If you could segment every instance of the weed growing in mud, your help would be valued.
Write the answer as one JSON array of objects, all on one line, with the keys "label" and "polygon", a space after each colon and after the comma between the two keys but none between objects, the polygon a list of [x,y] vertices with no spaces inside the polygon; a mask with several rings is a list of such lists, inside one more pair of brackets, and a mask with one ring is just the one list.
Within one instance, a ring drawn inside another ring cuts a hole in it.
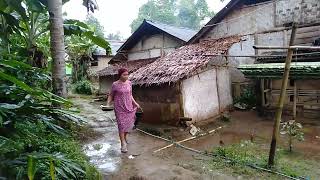
[{"label": "weed growing in mud", "polygon": [[102,149],[102,145],[100,144],[97,144],[93,145],[93,147],[95,150],[99,150]]},{"label": "weed growing in mud", "polygon": [[[265,168],[267,167],[268,153],[268,148],[264,146],[247,141],[240,142],[241,143],[223,147],[219,147],[212,151],[217,156],[211,160],[213,161],[207,162],[208,166],[213,169],[218,169],[222,171],[237,175],[242,175],[249,178],[254,177],[263,177],[269,179],[279,179],[279,176],[254,169],[248,166],[249,164],[254,165]],[[294,156],[283,150],[278,150],[276,162],[276,166],[271,170],[277,171],[290,176],[294,177],[298,177],[306,175],[310,175],[318,178],[319,173],[316,167],[317,163],[310,160],[303,159],[302,155],[297,154]]]}]

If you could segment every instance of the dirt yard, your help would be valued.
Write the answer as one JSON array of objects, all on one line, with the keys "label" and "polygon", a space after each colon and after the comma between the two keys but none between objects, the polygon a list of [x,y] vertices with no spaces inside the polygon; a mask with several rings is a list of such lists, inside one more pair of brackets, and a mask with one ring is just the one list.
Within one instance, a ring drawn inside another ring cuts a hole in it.
[{"label": "dirt yard", "polygon": [[[90,127],[102,134],[99,137],[84,145],[84,149],[91,160],[102,172],[105,179],[116,180],[125,180],[135,176],[141,176],[151,180],[168,180],[179,179],[183,180],[202,179],[246,179],[249,177],[244,175],[223,169],[216,169],[209,165],[212,159],[177,147],[172,147],[161,151],[157,153],[153,153],[153,151],[167,145],[167,142],[148,136],[137,131],[132,132],[129,136],[129,152],[125,154],[120,153],[120,144],[117,133],[117,129],[110,118],[114,118],[114,114],[100,110],[99,103],[92,103],[92,99],[76,98],[71,99],[81,110],[81,116],[85,118],[88,122]],[[245,112],[240,112],[236,111],[231,114],[231,122],[216,121],[204,127],[199,127],[204,131],[214,129],[221,126],[225,127],[213,134],[183,143],[183,145],[199,150],[205,150],[210,151],[215,148],[221,146],[227,146],[231,144],[239,143],[245,140],[257,140],[269,143],[272,130],[272,121],[257,117],[255,111]],[[304,125],[305,135],[305,141],[295,143],[295,152],[304,152],[301,156],[315,160],[320,160],[320,122],[313,122]],[[179,128],[175,128],[161,127],[162,136],[170,137],[176,141],[191,137],[189,133]],[[260,173],[249,179],[269,179],[268,173]],[[312,175],[320,177],[319,169]],[[283,179],[282,177],[276,176],[269,176],[276,179]],[[284,140],[280,146],[286,148]],[[150,129],[155,128],[151,126],[144,127]]]}]

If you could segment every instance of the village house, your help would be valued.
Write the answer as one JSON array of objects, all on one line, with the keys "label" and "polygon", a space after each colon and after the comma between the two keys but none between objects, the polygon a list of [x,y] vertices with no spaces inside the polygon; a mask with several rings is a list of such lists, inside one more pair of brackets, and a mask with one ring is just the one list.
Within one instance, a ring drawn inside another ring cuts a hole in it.
[{"label": "village house", "polygon": [[[291,33],[291,29],[287,26],[294,21],[299,23],[299,26],[296,37],[295,45],[302,45],[311,44],[316,38],[320,37],[319,24],[320,10],[320,1],[316,0],[309,0],[305,1],[297,0],[280,0],[276,1],[266,0],[232,0],[215,16],[193,37],[188,41],[187,45],[154,62],[143,67],[132,73],[131,80],[136,84],[134,93],[138,100],[144,108],[144,120],[151,122],[173,122],[174,125],[181,119],[189,118],[196,122],[216,117],[232,103],[230,83],[232,83],[232,94],[234,98],[239,97],[243,88],[250,84],[256,83],[248,78],[237,68],[242,65],[253,64],[258,63],[258,57],[277,54],[283,58],[284,50],[258,50],[253,48],[254,45],[270,45],[287,46]],[[309,90],[297,90],[304,96],[319,96],[319,87],[307,85],[303,88],[309,87]],[[314,83],[314,79],[319,74],[315,73],[307,83]],[[314,72],[317,72],[317,63],[311,65]],[[219,49],[222,44],[227,44],[226,48]],[[279,89],[274,89],[270,92],[279,92]],[[266,87],[259,91],[267,92]],[[224,42],[221,44],[216,44],[213,42]],[[225,64],[221,66],[222,61],[225,60]],[[218,72],[225,73],[219,76]],[[210,42],[210,46],[205,42]],[[302,93],[308,91],[308,93]]]},{"label": "village house", "polygon": [[108,64],[112,58],[116,55],[116,52],[121,46],[124,42],[119,40],[106,40],[109,42],[111,50],[111,54],[107,54],[106,50],[102,48],[98,47],[92,54],[93,61],[92,59],[91,64],[91,65],[90,69],[92,74],[96,76],[98,71],[100,71],[110,65]]},{"label": "village house", "polygon": [[[259,103],[263,108],[261,109],[274,111],[279,95],[286,51],[282,49],[277,50],[253,49],[253,45],[264,46],[288,46],[289,41],[291,34],[291,28],[290,24],[294,22],[298,24],[294,45],[312,45],[320,36],[320,0],[279,0],[275,1],[271,0],[231,0],[228,4],[207,23],[188,43],[189,44],[200,42],[209,39],[217,39],[237,35],[241,37],[241,41],[232,45],[226,53],[226,57],[231,66],[231,79],[233,86],[233,97],[240,97],[242,88],[248,84],[258,83],[257,87],[261,87],[258,91]],[[320,76],[319,71],[319,55],[311,51],[297,51],[293,54],[302,54],[293,57],[292,70],[290,78],[290,84],[287,90],[287,101],[285,104],[285,110],[292,110],[292,105],[295,98],[297,98],[298,113],[307,117],[307,112],[312,112],[319,115],[320,106],[319,101],[320,92],[319,81]],[[281,63],[279,64],[268,64],[270,63]]]},{"label": "village house", "polygon": [[108,66],[98,72],[99,77],[100,93],[105,93],[109,92],[112,84],[117,78],[117,72],[120,67],[126,67],[131,73],[137,69],[155,61],[157,58],[162,57],[185,44],[196,32],[196,31],[186,28],[173,26],[155,22],[144,20],[142,24],[138,28],[117,51],[117,52],[113,58],[110,61]]},{"label": "village house", "polygon": [[231,86],[228,63],[224,57],[217,55],[223,55],[235,43],[240,42],[240,37],[236,36],[231,37],[204,41],[197,43],[184,46],[176,50],[152,63],[140,68],[131,74],[130,78],[134,85],[134,96],[142,107],[144,112],[143,121],[149,123],[156,123],[178,125],[181,121],[188,120],[194,123],[200,123],[217,118],[223,112],[229,110],[230,105],[232,105]]},{"label": "village house", "polygon": [[[287,46],[291,32],[290,27],[286,26],[295,20],[301,25],[297,32],[295,44],[298,45],[312,43],[316,38],[320,36],[319,26],[320,12],[320,0],[279,0],[275,1],[269,0],[232,0],[219,12],[188,42],[189,44],[198,42],[207,39],[216,39],[236,35],[241,35],[241,41],[232,45],[227,53],[229,62],[236,66],[243,64],[251,64],[255,63],[257,59],[256,55],[262,55],[271,54],[270,50],[257,50],[253,48],[254,45],[283,46]],[[231,72],[231,73],[235,96],[239,96],[240,92],[239,88],[241,84],[246,84],[247,80],[241,72],[235,68]],[[276,50],[282,52],[283,50]]]}]

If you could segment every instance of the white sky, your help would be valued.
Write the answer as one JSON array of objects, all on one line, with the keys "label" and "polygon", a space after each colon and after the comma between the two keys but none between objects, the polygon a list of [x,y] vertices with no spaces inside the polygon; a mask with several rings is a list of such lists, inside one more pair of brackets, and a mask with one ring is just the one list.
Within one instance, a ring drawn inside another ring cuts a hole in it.
[{"label": "white sky", "polygon": [[[143,4],[147,2],[147,0],[96,0],[99,6],[99,10],[93,14],[99,21],[104,27],[106,34],[113,33],[120,31],[121,35],[125,38],[129,37],[131,34],[130,23],[137,17],[139,9]],[[87,10],[82,4],[82,0],[71,0],[63,6],[63,12],[67,12],[67,18],[72,19],[84,20],[87,14]],[[218,0],[207,0],[207,2],[211,10],[212,10],[216,13],[224,7],[230,0],[225,0],[223,3]]]}]

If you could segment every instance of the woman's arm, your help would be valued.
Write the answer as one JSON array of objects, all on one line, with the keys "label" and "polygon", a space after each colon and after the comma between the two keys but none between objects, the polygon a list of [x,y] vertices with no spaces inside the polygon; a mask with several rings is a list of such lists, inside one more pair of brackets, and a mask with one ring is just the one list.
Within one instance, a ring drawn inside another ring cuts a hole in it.
[{"label": "woman's arm", "polygon": [[111,87],[111,89],[108,96],[107,101],[107,106],[110,106],[112,101],[114,101],[115,87],[114,82]]},{"label": "woman's arm", "polygon": [[132,94],[132,85],[131,81],[129,81],[130,87],[131,90],[130,90],[132,102],[134,106],[135,106],[139,109],[141,109],[140,105],[137,103]]},{"label": "woman's arm", "polygon": [[113,101],[113,94],[111,93],[109,93],[107,100],[107,106],[110,106],[112,101]]},{"label": "woman's arm", "polygon": [[132,101],[135,106],[140,109],[141,108],[139,104],[135,101],[134,97],[131,95]]}]

